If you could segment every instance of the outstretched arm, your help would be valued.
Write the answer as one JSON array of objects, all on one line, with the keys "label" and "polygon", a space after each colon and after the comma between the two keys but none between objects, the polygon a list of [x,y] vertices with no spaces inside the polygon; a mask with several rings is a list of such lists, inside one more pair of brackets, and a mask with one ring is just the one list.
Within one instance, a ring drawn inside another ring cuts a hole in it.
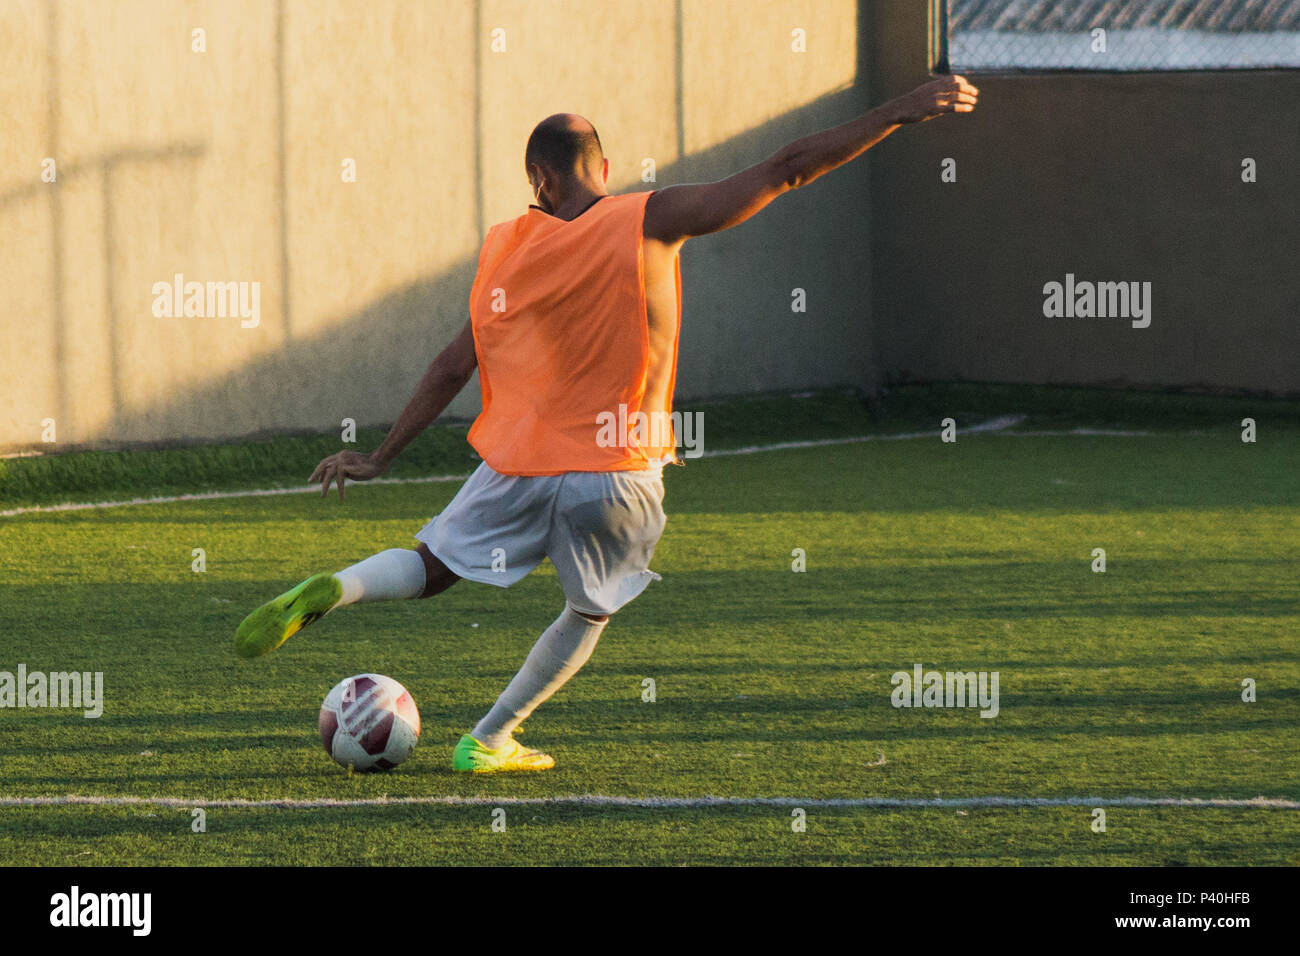
[{"label": "outstretched arm", "polygon": [[471,322],[467,322],[460,334],[433,361],[422,378],[413,396],[378,449],[369,454],[345,450],[321,460],[309,479],[309,483],[322,482],[322,495],[327,494],[332,484],[337,481],[339,496],[343,497],[345,479],[365,481],[383,474],[406,446],[435,420],[466,384],[477,366]]},{"label": "outstretched arm", "polygon": [[643,230],[645,237],[671,243],[733,227],[757,214],[779,195],[805,185],[856,158],[904,124],[922,122],[945,113],[973,111],[979,91],[961,76],[945,76],[930,82],[843,125],[791,142],[765,161],[715,183],[670,186],[654,193],[647,202]]}]

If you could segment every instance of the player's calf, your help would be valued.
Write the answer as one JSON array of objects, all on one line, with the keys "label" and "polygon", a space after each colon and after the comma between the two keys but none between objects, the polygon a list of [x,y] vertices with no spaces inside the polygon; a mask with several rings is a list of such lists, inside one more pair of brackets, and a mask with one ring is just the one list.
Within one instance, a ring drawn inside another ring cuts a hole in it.
[{"label": "player's calf", "polygon": [[414,553],[418,555],[423,562],[425,574],[425,587],[418,597],[427,598],[440,594],[461,578],[453,572],[438,558],[431,552],[427,545],[421,542]]}]

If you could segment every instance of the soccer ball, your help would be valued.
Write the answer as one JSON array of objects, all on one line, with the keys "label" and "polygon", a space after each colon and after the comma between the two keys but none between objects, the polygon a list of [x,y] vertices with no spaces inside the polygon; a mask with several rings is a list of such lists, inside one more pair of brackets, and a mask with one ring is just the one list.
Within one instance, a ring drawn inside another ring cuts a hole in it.
[{"label": "soccer ball", "polygon": [[325,749],[337,763],[362,772],[389,770],[404,762],[414,750],[420,730],[419,712],[409,691],[397,681],[383,675],[368,673],[346,678],[329,692],[320,710],[319,729]]}]

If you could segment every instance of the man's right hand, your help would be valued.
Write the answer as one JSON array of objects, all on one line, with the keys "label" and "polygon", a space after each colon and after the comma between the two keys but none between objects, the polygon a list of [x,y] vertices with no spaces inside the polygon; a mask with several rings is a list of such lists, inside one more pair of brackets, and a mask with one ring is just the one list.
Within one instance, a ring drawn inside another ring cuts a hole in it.
[{"label": "man's right hand", "polygon": [[960,113],[974,111],[978,98],[978,89],[959,74],[937,78],[894,100],[889,106],[892,119],[899,123],[917,123],[929,120],[945,113]]},{"label": "man's right hand", "polygon": [[343,450],[322,460],[318,465],[308,480],[309,484],[320,481],[322,485],[322,496],[327,495],[332,485],[336,480],[340,499],[344,496],[344,480],[365,481],[377,477],[387,471],[387,465],[377,460],[373,454],[365,454],[354,451]]}]

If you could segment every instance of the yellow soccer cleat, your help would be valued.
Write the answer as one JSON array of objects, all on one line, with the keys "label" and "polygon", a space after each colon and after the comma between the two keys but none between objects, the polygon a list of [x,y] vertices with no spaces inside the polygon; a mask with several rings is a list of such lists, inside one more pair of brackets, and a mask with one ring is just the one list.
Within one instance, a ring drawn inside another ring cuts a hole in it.
[{"label": "yellow soccer cleat", "polygon": [[553,768],[556,762],[550,755],[526,748],[511,737],[502,747],[493,750],[486,747],[469,734],[465,734],[458,743],[453,754],[452,767],[454,771],[480,773],[523,771],[540,771]]},{"label": "yellow soccer cleat", "polygon": [[249,658],[267,654],[282,645],[287,639],[335,608],[343,593],[341,584],[332,574],[322,573],[313,576],[254,611],[240,624],[236,634],[235,651],[239,657]]}]

